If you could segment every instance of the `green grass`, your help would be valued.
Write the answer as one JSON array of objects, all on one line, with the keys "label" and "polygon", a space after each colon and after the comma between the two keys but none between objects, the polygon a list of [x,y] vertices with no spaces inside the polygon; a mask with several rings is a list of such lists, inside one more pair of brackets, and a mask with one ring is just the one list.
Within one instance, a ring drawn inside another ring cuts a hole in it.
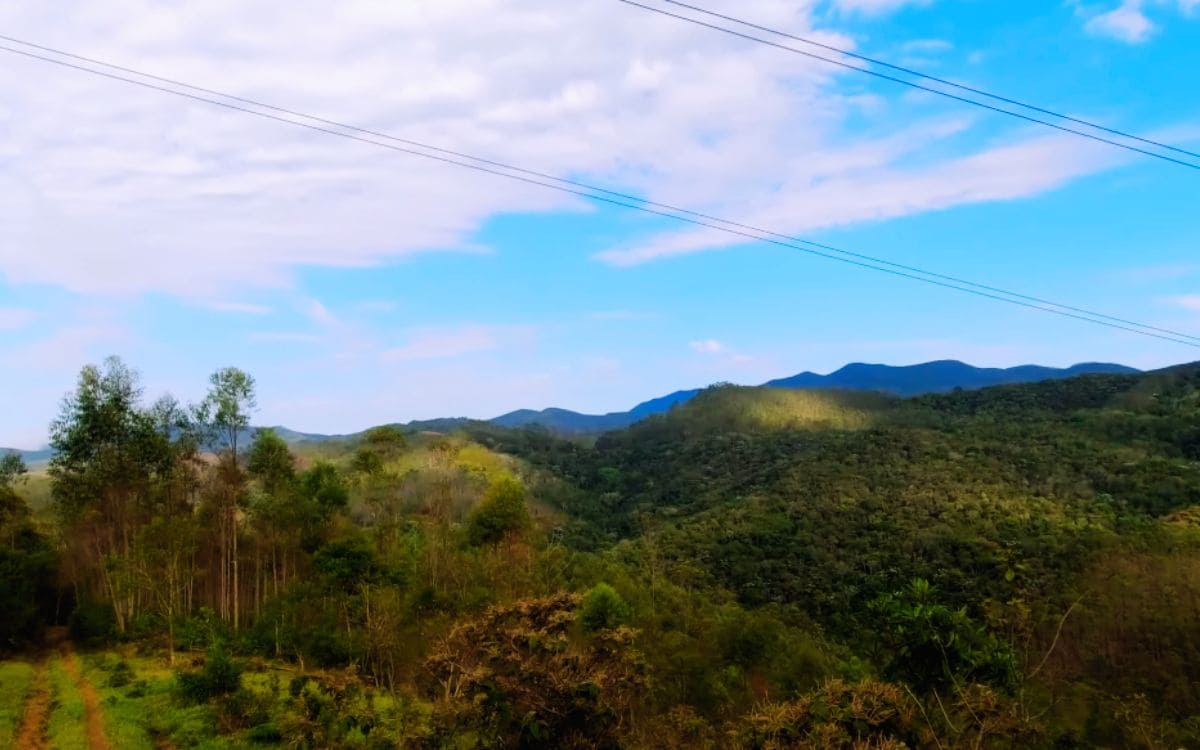
[{"label": "green grass", "polygon": [[[175,690],[176,682],[175,673],[161,658],[143,657],[123,657],[113,651],[83,656],[83,673],[99,694],[105,715],[107,736],[112,747],[133,750],[154,750],[157,737],[168,737],[175,747],[201,750],[238,750],[254,747],[238,737],[217,736],[213,711],[208,705],[186,706],[178,700]],[[122,660],[132,669],[132,682],[119,686],[110,684],[114,668]]]},{"label": "green grass", "polygon": [[60,657],[56,654],[50,658],[49,673],[54,699],[49,721],[48,734],[50,747],[60,750],[73,750],[87,747],[86,724],[86,711],[83,697],[71,676],[65,668]]},{"label": "green grass", "polygon": [[21,721],[24,702],[30,691],[36,670],[34,665],[26,661],[13,660],[0,663],[0,748],[11,748]]},{"label": "green grass", "polygon": [[134,750],[154,750],[155,743],[150,731],[150,720],[169,709],[169,695],[161,688],[169,689],[170,671],[157,666],[154,661],[142,659],[126,659],[133,672],[133,682],[119,687],[109,685],[113,668],[121,659],[113,653],[88,654],[82,658],[83,674],[98,692],[104,710],[106,734],[112,746]]}]

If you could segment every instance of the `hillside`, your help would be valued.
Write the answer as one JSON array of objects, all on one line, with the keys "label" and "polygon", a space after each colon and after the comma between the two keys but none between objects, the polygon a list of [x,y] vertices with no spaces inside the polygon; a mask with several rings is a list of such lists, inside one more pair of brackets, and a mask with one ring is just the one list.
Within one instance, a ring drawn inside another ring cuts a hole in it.
[{"label": "hillside", "polygon": [[[126,716],[120,730],[148,746],[235,748],[256,744],[302,747],[852,748],[1176,748],[1200,744],[1200,437],[1200,365],[1152,373],[1091,375],[906,398],[873,391],[717,386],[593,442],[482,422],[454,422],[449,433],[380,427],[334,440],[289,442],[265,430],[242,452],[199,458],[187,441],[142,428],[136,404],[104,397],[70,400],[55,486],[59,498],[44,516],[29,518],[19,479],[0,496],[1,649],[25,648],[47,624],[68,625],[89,679],[105,687],[105,706]],[[46,697],[56,722],[71,721],[36,684],[44,667],[9,661],[20,694]],[[133,410],[114,421],[108,408]]]},{"label": "hillside", "polygon": [[[996,385],[1068,378],[1086,374],[1137,373],[1135,369],[1115,364],[1087,363],[1061,369],[1031,365],[1003,369],[974,367],[957,361],[940,361],[910,366],[850,364],[826,376],[808,372],[767,382],[766,387],[793,389],[838,389],[882,392],[904,396],[950,391],[957,388],[976,389]],[[516,410],[486,421],[501,427],[512,428],[539,425],[553,432],[565,435],[592,435],[625,428],[655,414],[660,414],[695,397],[702,389],[678,391],[640,403],[628,411],[594,415],[558,408]],[[362,432],[339,435],[300,432],[284,426],[273,426],[273,430],[290,444],[345,442],[361,437]],[[477,420],[463,418],[443,418],[395,424],[411,431],[450,432],[465,428]],[[0,448],[0,455],[11,452],[22,455],[28,463],[42,465],[53,455],[47,448],[34,451]],[[238,443],[247,445],[253,438],[253,429],[246,429],[239,434]]]}]

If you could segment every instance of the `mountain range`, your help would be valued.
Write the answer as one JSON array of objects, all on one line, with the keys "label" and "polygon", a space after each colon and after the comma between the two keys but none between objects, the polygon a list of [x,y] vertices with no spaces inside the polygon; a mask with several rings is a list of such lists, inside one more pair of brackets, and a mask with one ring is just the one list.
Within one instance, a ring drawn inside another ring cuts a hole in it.
[{"label": "mountain range", "polygon": [[[1026,365],[1009,368],[979,368],[955,360],[943,360],[908,366],[854,363],[826,375],[808,372],[766,382],[765,387],[791,389],[833,389],[883,392],[903,397],[965,389],[976,389],[1005,384],[1024,383],[1094,374],[1127,374],[1140,372],[1134,368],[1111,363],[1084,363],[1065,368]],[[628,411],[594,415],[558,408],[516,410],[486,421],[501,427],[513,428],[540,425],[554,432],[569,435],[592,434],[625,428],[652,415],[666,412],[676,405],[687,402],[704,389],[697,388],[678,391],[640,403]],[[355,435],[329,435],[301,432],[282,426],[272,428],[289,443],[323,442],[353,438]],[[402,427],[422,431],[450,431],[471,421],[464,417],[409,422]],[[0,448],[0,454],[14,452],[21,454],[29,464],[39,464],[50,459],[51,450],[24,451]]]},{"label": "mountain range", "polygon": [[[902,397],[952,391],[958,388],[970,390],[1005,384],[1014,384],[1066,378],[1090,374],[1132,374],[1140,371],[1123,365],[1107,363],[1082,363],[1066,368],[1025,365],[1008,368],[979,368],[959,361],[943,360],[908,366],[853,363],[827,375],[807,372],[763,383],[765,387],[793,389],[833,389],[883,392]],[[668,411],[674,405],[688,401],[703,389],[681,390],[643,403],[626,412],[591,415],[558,408],[536,411],[525,409],[508,413],[488,421],[503,427],[520,427],[538,424],[561,434],[586,434],[625,428],[651,415]]]}]

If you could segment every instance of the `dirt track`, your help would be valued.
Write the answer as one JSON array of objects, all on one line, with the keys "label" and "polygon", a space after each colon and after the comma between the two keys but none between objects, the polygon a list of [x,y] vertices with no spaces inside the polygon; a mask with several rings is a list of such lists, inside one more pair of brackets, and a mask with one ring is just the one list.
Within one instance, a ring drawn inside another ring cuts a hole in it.
[{"label": "dirt track", "polygon": [[46,733],[52,701],[52,697],[47,676],[46,662],[43,660],[38,666],[38,670],[33,682],[33,691],[26,700],[23,711],[21,724],[17,734],[15,747],[24,750],[43,750],[47,749]]},{"label": "dirt track", "polygon": [[104,719],[99,697],[95,689],[82,674],[77,660],[69,642],[64,642],[59,646],[64,667],[71,676],[83,696],[86,714],[85,718],[89,750],[110,750],[110,746],[107,740],[104,728]]}]

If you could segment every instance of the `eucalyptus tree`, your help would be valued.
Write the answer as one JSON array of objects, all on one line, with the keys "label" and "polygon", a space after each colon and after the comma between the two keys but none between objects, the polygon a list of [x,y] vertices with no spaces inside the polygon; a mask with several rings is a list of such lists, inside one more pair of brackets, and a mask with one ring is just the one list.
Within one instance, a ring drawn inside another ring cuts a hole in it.
[{"label": "eucalyptus tree", "polygon": [[211,494],[217,519],[217,583],[216,600],[218,611],[237,629],[240,620],[239,531],[238,507],[245,493],[246,479],[239,462],[239,439],[250,427],[250,419],[257,406],[254,377],[237,368],[227,367],[214,372],[209,378],[210,386],[208,394],[195,411],[196,420],[201,426],[207,443],[218,455],[217,471]]}]

